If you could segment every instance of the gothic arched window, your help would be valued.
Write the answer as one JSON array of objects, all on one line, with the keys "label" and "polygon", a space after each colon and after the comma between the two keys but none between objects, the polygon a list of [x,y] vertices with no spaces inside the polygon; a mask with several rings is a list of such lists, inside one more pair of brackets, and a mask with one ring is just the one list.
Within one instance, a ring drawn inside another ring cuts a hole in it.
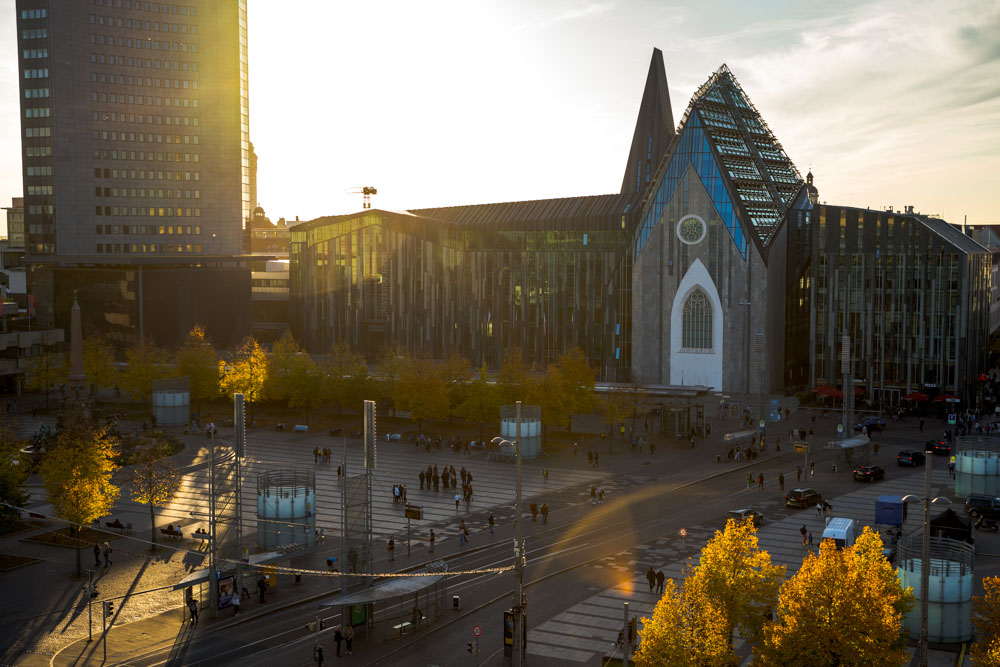
[{"label": "gothic arched window", "polygon": [[713,310],[711,301],[705,292],[699,288],[695,288],[688,296],[683,306],[682,341],[682,347],[691,350],[713,350]]}]

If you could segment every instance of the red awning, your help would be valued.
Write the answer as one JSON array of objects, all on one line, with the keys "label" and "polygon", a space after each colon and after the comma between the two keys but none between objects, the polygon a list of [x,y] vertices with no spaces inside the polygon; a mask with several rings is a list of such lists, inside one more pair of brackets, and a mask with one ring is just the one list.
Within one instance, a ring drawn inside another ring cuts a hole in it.
[{"label": "red awning", "polygon": [[945,394],[947,395],[940,395],[933,399],[936,402],[960,402],[960,398],[955,395]]},{"label": "red awning", "polygon": [[915,391],[901,397],[905,400],[910,400],[914,401],[921,402],[929,400],[929,396],[921,392]]}]

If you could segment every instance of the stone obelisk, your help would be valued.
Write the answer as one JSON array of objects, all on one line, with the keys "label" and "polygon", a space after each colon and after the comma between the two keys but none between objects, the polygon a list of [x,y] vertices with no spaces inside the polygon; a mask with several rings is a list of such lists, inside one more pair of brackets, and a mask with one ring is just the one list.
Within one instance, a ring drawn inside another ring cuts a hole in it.
[{"label": "stone obelisk", "polygon": [[79,396],[81,391],[86,390],[87,380],[85,373],[83,359],[81,310],[74,292],[74,301],[71,312],[70,365],[70,373],[66,384]]}]

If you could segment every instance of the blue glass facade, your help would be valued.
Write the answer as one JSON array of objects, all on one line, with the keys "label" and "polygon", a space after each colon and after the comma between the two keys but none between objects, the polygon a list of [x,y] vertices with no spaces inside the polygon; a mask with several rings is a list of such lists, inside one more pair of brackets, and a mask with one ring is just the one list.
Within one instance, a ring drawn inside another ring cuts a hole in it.
[{"label": "blue glass facade", "polygon": [[737,215],[737,211],[728,193],[721,173],[696,110],[690,115],[681,135],[675,152],[642,221],[635,243],[634,256],[638,256],[659,220],[663,210],[669,201],[688,166],[693,165],[703,185],[712,198],[719,215],[742,256],[746,258],[747,240]]}]

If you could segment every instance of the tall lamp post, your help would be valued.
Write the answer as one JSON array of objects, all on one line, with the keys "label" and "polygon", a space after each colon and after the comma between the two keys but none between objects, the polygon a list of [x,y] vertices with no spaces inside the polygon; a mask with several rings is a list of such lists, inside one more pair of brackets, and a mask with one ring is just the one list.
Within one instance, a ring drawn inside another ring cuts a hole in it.
[{"label": "tall lamp post", "polygon": [[929,524],[930,504],[951,504],[950,499],[943,497],[931,498],[931,474],[933,451],[925,451],[925,461],[924,494],[922,499],[910,493],[902,498],[903,502],[923,501],[923,520],[921,562],[921,600],[920,651],[920,667],[927,667],[928,661],[927,655],[928,649],[928,602],[930,547],[930,528]]},{"label": "tall lamp post", "polygon": [[523,585],[524,545],[522,534],[521,514],[522,478],[520,440],[521,442],[521,401],[516,401],[516,437],[513,443],[496,436],[492,440],[493,444],[515,445],[515,453],[516,483],[515,492],[515,540],[514,544],[515,560],[514,565],[515,585],[512,609],[514,613],[514,626],[512,656],[512,663],[514,667],[520,667],[522,663],[522,648],[524,643],[523,610]]}]

